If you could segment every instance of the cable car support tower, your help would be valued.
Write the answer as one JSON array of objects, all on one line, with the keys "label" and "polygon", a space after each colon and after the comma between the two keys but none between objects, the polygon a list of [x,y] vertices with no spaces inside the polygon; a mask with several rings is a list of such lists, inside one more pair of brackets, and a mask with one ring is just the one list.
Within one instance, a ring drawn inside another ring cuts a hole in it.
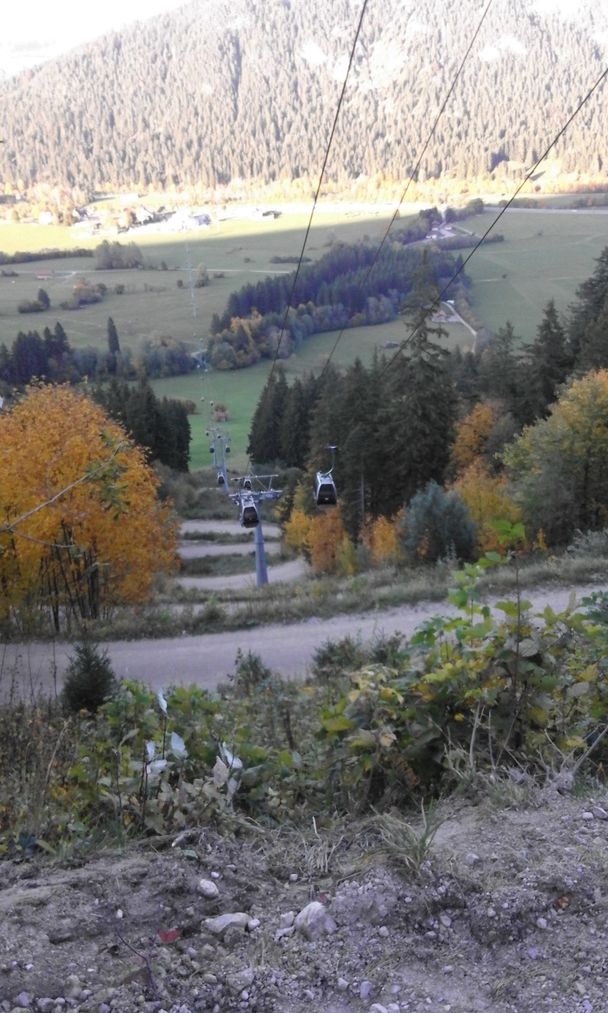
[{"label": "cable car support tower", "polygon": [[282,490],[272,489],[272,483],[276,475],[246,475],[235,480],[238,484],[238,490],[234,493],[229,493],[230,500],[239,507],[239,517],[241,525],[247,529],[253,528],[256,564],[256,587],[262,587],[268,583],[268,578],[263,531],[261,520],[261,506],[263,502],[276,501],[282,494]]}]

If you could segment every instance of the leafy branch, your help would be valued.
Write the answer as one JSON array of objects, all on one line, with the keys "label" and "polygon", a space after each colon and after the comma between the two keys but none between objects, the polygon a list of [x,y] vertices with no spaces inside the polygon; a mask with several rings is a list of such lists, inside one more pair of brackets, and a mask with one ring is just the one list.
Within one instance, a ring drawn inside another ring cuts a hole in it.
[{"label": "leafy branch", "polygon": [[[45,542],[34,538],[16,530],[16,527],[41,511],[51,506],[76,488],[88,482],[102,481],[116,478],[117,469],[112,467],[118,454],[125,446],[124,442],[120,441],[113,444],[110,456],[107,460],[91,466],[86,469],[83,474],[53,495],[11,521],[0,524],[0,534],[16,534],[32,541],[36,541],[49,547],[66,549],[71,546]],[[106,442],[111,443],[107,437]]]}]

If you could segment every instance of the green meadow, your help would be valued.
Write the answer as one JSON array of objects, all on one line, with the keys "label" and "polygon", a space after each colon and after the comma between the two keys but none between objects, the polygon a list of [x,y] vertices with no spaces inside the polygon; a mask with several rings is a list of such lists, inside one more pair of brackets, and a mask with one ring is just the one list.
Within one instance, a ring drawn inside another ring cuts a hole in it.
[{"label": "green meadow", "polygon": [[[293,264],[273,263],[273,257],[299,257],[309,214],[287,211],[275,219],[230,219],[190,233],[162,234],[136,230],[117,238],[138,243],[146,261],[145,269],[98,272],[91,258],[70,258],[10,266],[17,277],[0,276],[0,341],[10,344],[20,329],[41,329],[60,318],[74,347],[105,345],[108,316],[113,316],[123,348],[137,349],[145,339],[170,337],[187,342],[193,350],[205,343],[213,313],[221,313],[231,292],[264,276],[293,270]],[[508,210],[496,226],[506,241],[481,247],[465,268],[473,283],[470,296],[476,317],[494,331],[509,319],[524,342],[532,340],[547,301],[552,298],[563,312],[574,299],[577,286],[594,271],[594,260],[608,243],[608,212],[595,210]],[[246,468],[246,446],[251,416],[269,371],[268,361],[247,369],[228,373],[213,372],[155,381],[158,394],[192,399],[201,408],[191,419],[193,434],[191,464],[196,469],[208,463],[208,441],[204,434],[209,422],[209,400],[223,401],[228,408],[234,467]],[[336,241],[379,240],[389,222],[386,213],[341,212],[336,208],[317,213],[306,248],[306,257],[318,258]],[[1,224],[0,250],[94,247],[100,240],[63,227]],[[406,333],[402,322],[345,330],[332,356],[336,365],[346,366],[358,356],[367,362],[375,352],[393,354],[385,344],[402,340]],[[337,332],[314,335],[284,365],[288,378],[322,369],[338,338]],[[109,290],[103,302],[74,311],[59,310],[59,303],[68,298],[78,277],[104,282]],[[18,302],[34,298],[41,286],[51,297],[51,310],[42,313],[19,315]],[[448,325],[447,347],[471,347],[472,335],[462,325]],[[462,223],[462,229],[481,235],[498,212],[495,208]],[[208,269],[210,285],[194,289],[190,283],[201,263]],[[114,293],[116,284],[125,286],[124,294]]]},{"label": "green meadow", "polygon": [[[92,258],[73,258],[9,265],[4,270],[16,271],[16,277],[0,276],[0,340],[10,344],[20,329],[42,329],[60,317],[73,346],[99,345],[106,341],[108,315],[115,320],[122,347],[136,349],[145,339],[169,337],[190,343],[194,349],[207,339],[212,316],[224,310],[229,294],[247,283],[254,283],[269,274],[290,273],[295,265],[272,263],[272,257],[299,257],[309,216],[287,212],[276,219],[223,221],[195,232],[167,234],[135,230],[116,238],[122,243],[134,242],[139,246],[150,269],[97,271]],[[321,257],[333,241],[354,242],[366,236],[377,242],[386,229],[387,217],[378,215],[370,217],[322,213],[313,227],[304,255],[312,259]],[[87,237],[65,227],[1,224],[0,229],[0,250],[7,253],[52,248],[95,247],[102,239]],[[108,285],[108,293],[102,302],[71,311],[61,310],[58,305],[68,298],[78,277]],[[18,314],[18,303],[34,299],[40,286],[48,292],[52,307],[44,313]],[[209,271],[210,284],[203,289],[190,286],[200,264]],[[113,290],[117,284],[125,287],[124,295],[117,295]]]},{"label": "green meadow", "polygon": [[[229,422],[221,426],[222,430],[230,435],[232,446],[231,465],[242,470],[247,464],[246,449],[251,418],[270,369],[270,362],[265,360],[252,367],[235,371],[221,371],[197,372],[186,376],[154,381],[153,385],[158,396],[186,398],[195,401],[201,413],[190,416],[192,433],[191,454],[191,467],[196,470],[209,464],[209,443],[204,431],[212,426],[209,401],[224,402],[229,410]],[[346,366],[358,357],[368,364],[375,353],[389,357],[395,354],[395,348],[385,348],[386,342],[400,342],[408,333],[402,321],[398,320],[373,327],[358,327],[346,330],[338,342],[339,332],[325,332],[309,337],[297,353],[281,363],[288,380],[313,372],[320,373],[335,345],[332,362],[339,366]],[[448,334],[445,340],[446,348],[470,343],[472,335],[462,326],[449,324],[444,327]]]},{"label": "green meadow", "polygon": [[[471,300],[476,317],[492,330],[496,330],[508,320],[513,324],[516,332],[526,342],[533,340],[546,303],[553,298],[558,309],[565,312],[573,301],[578,285],[593,273],[596,259],[608,242],[608,212],[595,210],[539,210],[509,209],[495,226],[495,231],[504,235],[505,242],[482,246],[465,269],[472,281]],[[463,227],[481,236],[498,211],[486,211],[481,216],[465,221]]]}]

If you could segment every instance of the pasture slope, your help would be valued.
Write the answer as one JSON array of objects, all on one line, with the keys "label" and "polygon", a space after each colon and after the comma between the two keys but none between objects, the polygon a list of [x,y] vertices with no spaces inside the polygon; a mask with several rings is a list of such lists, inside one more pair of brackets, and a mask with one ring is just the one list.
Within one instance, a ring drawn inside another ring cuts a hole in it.
[{"label": "pasture slope", "polygon": [[[608,213],[605,209],[558,210],[518,209],[508,209],[496,226],[496,232],[504,235],[505,242],[482,245],[465,269],[472,282],[472,304],[475,314],[486,326],[495,331],[509,320],[524,343],[532,342],[546,304],[553,298],[559,311],[565,312],[573,301],[577,286],[594,272],[595,260],[608,242]],[[464,227],[481,236],[497,214],[497,208],[464,222]]]},{"label": "pasture slope", "polygon": [[[10,344],[20,329],[41,329],[61,318],[72,345],[106,347],[108,315],[114,318],[122,348],[136,350],[145,340],[172,337],[196,349],[205,341],[213,314],[222,312],[231,291],[268,274],[291,270],[293,266],[271,262],[274,257],[298,257],[309,211],[288,206],[278,219],[223,221],[198,232],[167,235],[136,230],[119,239],[138,243],[144,254],[147,270],[97,272],[90,258],[73,258],[15,265],[16,277],[0,277],[0,342]],[[551,297],[562,312],[572,303],[577,286],[593,272],[594,260],[608,243],[608,215],[604,210],[510,209],[495,228],[506,237],[504,242],[481,247],[466,268],[472,280],[472,304],[478,320],[495,331],[509,319],[524,343],[533,339],[545,305]],[[246,446],[251,416],[268,373],[267,361],[242,371],[208,374],[203,385],[200,374],[155,381],[156,392],[162,396],[188,398],[200,406],[200,397],[227,403],[229,409],[235,468],[246,466]],[[385,205],[374,215],[372,205],[341,212],[338,205],[317,213],[305,255],[319,258],[334,241],[379,240],[389,220]],[[0,224],[0,250],[96,245],[99,239],[79,238],[75,229]],[[405,333],[401,320],[375,327],[361,327],[346,331],[334,357],[337,364],[346,365],[358,356],[366,361],[389,341],[401,340]],[[335,332],[312,336],[284,366],[289,378],[322,368],[334,344]],[[68,297],[76,279],[82,276],[108,284],[108,294],[102,302],[73,312],[58,309],[60,302]],[[208,449],[204,432],[209,419],[205,405],[192,419],[191,468],[198,469],[208,461]],[[21,300],[34,298],[39,287],[45,287],[52,301],[49,312],[21,316],[16,309]],[[467,219],[461,227],[480,236],[497,213],[489,209],[481,216]],[[471,333],[461,325],[448,325],[448,345],[471,347]],[[190,290],[190,279],[200,263],[207,267],[211,279],[208,287]],[[125,286],[124,294],[114,292],[116,284]]]}]

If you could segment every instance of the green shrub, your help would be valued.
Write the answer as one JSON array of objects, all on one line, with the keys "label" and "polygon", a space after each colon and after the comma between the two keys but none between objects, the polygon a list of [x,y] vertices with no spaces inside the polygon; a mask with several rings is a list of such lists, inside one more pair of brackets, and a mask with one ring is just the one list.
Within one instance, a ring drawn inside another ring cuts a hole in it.
[{"label": "green shrub", "polygon": [[326,641],[314,652],[311,669],[314,678],[321,683],[328,683],[361,667],[367,660],[367,654],[359,642],[347,636],[337,641]]},{"label": "green shrub", "polygon": [[77,645],[67,670],[62,693],[62,700],[65,710],[69,713],[76,714],[83,710],[95,713],[101,705],[111,698],[116,689],[116,679],[106,651],[101,651],[97,645],[86,641]]},{"label": "green shrub", "polygon": [[143,258],[141,251],[135,243],[129,242],[126,246],[116,241],[111,243],[105,240],[94,250],[96,261],[95,266],[97,270],[124,269],[129,269],[142,266]]},{"label": "green shrub", "polygon": [[215,595],[211,595],[205,604],[201,614],[204,622],[209,623],[221,622],[225,620],[226,616],[225,610],[220,603]]},{"label": "green shrub", "polygon": [[260,656],[249,650],[246,654],[239,648],[236,654],[234,672],[231,677],[235,692],[239,695],[251,696],[257,690],[272,679],[272,671],[263,662]]},{"label": "green shrub", "polygon": [[18,304],[18,312],[22,314],[38,312],[42,312],[45,308],[39,300],[28,301],[30,300],[24,300]]},{"label": "green shrub", "polygon": [[568,554],[577,558],[586,557],[590,557],[595,559],[608,556],[608,528],[604,528],[596,531],[576,531],[572,540],[566,550]]},{"label": "green shrub", "polygon": [[370,661],[374,664],[386,665],[390,667],[398,667],[405,655],[404,635],[398,632],[389,635],[381,632],[375,635],[370,646]]},{"label": "green shrub", "polygon": [[445,492],[436,482],[430,481],[423,490],[414,496],[407,507],[403,528],[402,543],[407,557],[410,562],[422,561],[433,562],[452,556],[464,561],[472,559],[476,542],[476,528],[469,515],[466,505],[455,491]]},{"label": "green shrub", "polygon": [[581,608],[586,618],[608,630],[608,592],[604,590],[593,591],[590,596],[582,597]]}]

